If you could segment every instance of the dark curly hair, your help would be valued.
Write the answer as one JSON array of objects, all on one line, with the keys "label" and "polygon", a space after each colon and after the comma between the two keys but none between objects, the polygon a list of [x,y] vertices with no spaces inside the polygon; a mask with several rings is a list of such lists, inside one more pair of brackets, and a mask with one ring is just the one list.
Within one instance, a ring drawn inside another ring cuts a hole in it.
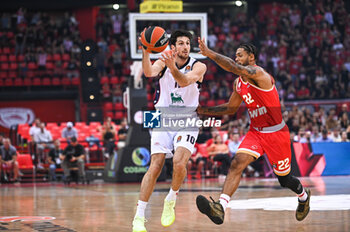
[{"label": "dark curly hair", "polygon": [[190,42],[192,39],[192,34],[188,31],[180,29],[178,30],[177,30],[173,32],[172,33],[169,40],[170,41],[170,45],[174,45],[175,47],[177,39],[179,37],[180,37],[184,36],[189,38]]},{"label": "dark curly hair", "polygon": [[252,44],[250,43],[244,43],[238,46],[240,47],[237,48],[243,48],[248,54],[252,54],[254,55],[254,59],[257,60],[258,56],[257,48]]}]

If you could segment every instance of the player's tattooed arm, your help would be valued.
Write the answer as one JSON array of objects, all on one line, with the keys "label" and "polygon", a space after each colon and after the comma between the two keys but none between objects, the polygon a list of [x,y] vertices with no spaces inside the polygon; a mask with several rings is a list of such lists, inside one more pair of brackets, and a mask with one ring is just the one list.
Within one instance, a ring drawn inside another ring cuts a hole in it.
[{"label": "player's tattooed arm", "polygon": [[222,68],[225,70],[241,76],[244,76],[249,78],[253,78],[259,72],[258,67],[250,65],[246,66],[243,66],[238,64],[232,59],[226,56],[213,52],[213,54],[208,58],[210,58],[214,61]]},{"label": "player's tattooed arm", "polygon": [[[212,107],[208,107],[200,106],[197,108],[197,113],[200,114],[218,116],[228,114],[235,114],[243,100],[242,99],[240,95],[235,91],[233,91],[228,102],[217,106]],[[234,83],[233,89],[236,90],[236,88],[237,78],[236,81]]]}]

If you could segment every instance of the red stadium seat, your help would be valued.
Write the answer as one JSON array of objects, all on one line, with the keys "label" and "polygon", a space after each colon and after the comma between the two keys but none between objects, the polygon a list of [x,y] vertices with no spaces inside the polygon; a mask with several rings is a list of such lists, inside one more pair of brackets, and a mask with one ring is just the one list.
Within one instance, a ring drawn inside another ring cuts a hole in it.
[{"label": "red stadium seat", "polygon": [[17,78],[18,76],[17,71],[9,71],[8,76],[8,77],[13,78]]},{"label": "red stadium seat", "polygon": [[28,66],[28,69],[32,70],[36,70],[37,68],[37,67],[36,63],[32,62],[29,62],[27,68]]},{"label": "red stadium seat", "polygon": [[216,104],[219,105],[227,103],[226,102],[226,100],[222,99],[219,100],[218,99]]},{"label": "red stadium seat", "polygon": [[48,54],[46,58],[47,63],[48,62],[52,62],[53,60],[53,58],[51,54]]},{"label": "red stadium seat", "polygon": [[4,54],[2,55],[0,55],[0,62],[8,62],[8,56]]},{"label": "red stadium seat", "polygon": [[0,79],[6,79],[8,76],[6,71],[0,71]]},{"label": "red stadium seat", "polygon": [[55,67],[53,63],[51,62],[47,62],[46,65],[46,69],[51,70],[53,70]]},{"label": "red stadium seat", "polygon": [[106,83],[109,84],[109,80],[108,76],[102,76],[100,82],[101,86],[102,85]]},{"label": "red stadium seat", "polygon": [[14,82],[14,86],[23,86],[23,82],[22,78],[15,78]]},{"label": "red stadium seat", "polygon": [[206,105],[210,107],[215,106],[216,105],[214,100],[208,100]]},{"label": "red stadium seat", "polygon": [[42,81],[42,85],[47,86],[51,85],[51,79],[48,77],[44,77]]},{"label": "red stadium seat", "polygon": [[12,70],[17,70],[18,68],[18,64],[13,62],[14,63],[10,63],[9,69]]},{"label": "red stadium seat", "polygon": [[41,84],[41,79],[39,77],[35,77],[33,80],[32,85],[36,86],[40,86]]},{"label": "red stadium seat", "polygon": [[109,111],[107,112],[105,112],[104,115],[105,117],[109,117],[113,118],[113,112]]},{"label": "red stadium seat", "polygon": [[23,55],[18,55],[17,60],[17,62],[24,62],[25,60],[25,56]]},{"label": "red stadium seat", "polygon": [[112,78],[111,76],[110,83],[110,84],[114,84],[112,85],[117,84],[119,83],[119,81],[118,77],[114,76]]},{"label": "red stadium seat", "polygon": [[118,111],[124,110],[125,109],[123,103],[118,102],[114,104],[114,109]]},{"label": "red stadium seat", "polygon": [[1,70],[3,70],[4,71],[9,69],[9,65],[6,61],[5,63],[1,63]]},{"label": "red stadium seat", "polygon": [[62,80],[62,85],[67,86],[71,85],[71,80],[67,77],[63,77]]},{"label": "red stadium seat", "polygon": [[[3,53],[6,54],[10,54],[11,53],[11,49],[8,47],[4,47],[3,49]],[[13,34],[12,31],[11,33]]]},{"label": "red stadium seat", "polygon": [[10,54],[9,57],[9,61],[12,62],[16,62],[17,60],[16,56],[12,54]]},{"label": "red stadium seat", "polygon": [[113,109],[113,104],[110,102],[106,102],[105,104],[104,102],[103,109],[105,111],[112,111]]},{"label": "red stadium seat", "polygon": [[73,86],[74,85],[75,86],[79,86],[80,84],[80,77],[73,77],[71,82]]},{"label": "red stadium seat", "polygon": [[61,81],[59,77],[54,77],[52,80],[52,85],[57,86],[61,85]]},{"label": "red stadium seat", "polygon": [[62,56],[62,60],[67,62],[70,61],[70,55],[68,54],[63,54]]},{"label": "red stadium seat", "polygon": [[24,86],[31,86],[32,85],[32,81],[31,78],[24,78],[23,83]]},{"label": "red stadium seat", "polygon": [[54,54],[53,56],[53,60],[56,61],[60,61],[61,59],[61,55],[59,54]]},{"label": "red stadium seat", "polygon": [[5,78],[5,82],[4,85],[7,86],[12,86],[13,84],[13,80],[9,78],[7,78],[6,80]]},{"label": "red stadium seat", "polygon": [[124,118],[124,112],[120,111],[117,111],[115,114],[114,119],[119,120],[123,118]]}]

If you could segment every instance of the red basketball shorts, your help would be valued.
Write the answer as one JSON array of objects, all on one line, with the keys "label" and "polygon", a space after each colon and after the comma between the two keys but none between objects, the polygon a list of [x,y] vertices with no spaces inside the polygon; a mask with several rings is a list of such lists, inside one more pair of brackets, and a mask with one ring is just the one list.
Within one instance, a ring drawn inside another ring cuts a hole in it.
[{"label": "red basketball shorts", "polygon": [[270,163],[272,165],[274,173],[277,175],[282,176],[288,175],[291,169],[290,163],[291,161],[291,149],[290,136],[289,131],[287,126],[278,131],[274,132],[261,132],[251,128],[246,135],[239,147],[236,153],[245,153],[253,156],[257,159],[265,153],[266,153]]}]

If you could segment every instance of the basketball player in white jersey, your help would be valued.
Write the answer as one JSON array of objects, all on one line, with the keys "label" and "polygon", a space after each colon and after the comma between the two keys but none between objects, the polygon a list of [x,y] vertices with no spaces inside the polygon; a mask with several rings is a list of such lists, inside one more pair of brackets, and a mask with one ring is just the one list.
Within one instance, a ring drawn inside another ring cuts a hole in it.
[{"label": "basketball player in white jersey", "polygon": [[[206,69],[206,65],[189,56],[190,52],[192,35],[189,31],[177,30],[172,33],[170,39],[170,46],[171,50],[163,52],[162,57],[152,64],[150,60],[149,53],[143,50],[142,66],[146,77],[158,77],[160,89],[157,93],[155,104],[156,109],[177,113],[183,109],[187,109],[186,113],[190,113],[196,117],[196,109],[199,103],[199,86],[203,79]],[[175,220],[175,211],[174,209],[177,195],[180,187],[186,175],[186,166],[194,148],[194,144],[198,135],[198,127],[190,131],[185,129],[163,130],[153,131],[151,137],[151,161],[150,166],[147,172],[144,176],[141,185],[140,194],[135,217],[133,223],[133,232],[146,232],[145,224],[145,210],[148,202],[166,159],[173,157],[173,176],[170,190],[164,201],[164,205],[161,220],[161,224],[165,227],[172,225]]]}]

